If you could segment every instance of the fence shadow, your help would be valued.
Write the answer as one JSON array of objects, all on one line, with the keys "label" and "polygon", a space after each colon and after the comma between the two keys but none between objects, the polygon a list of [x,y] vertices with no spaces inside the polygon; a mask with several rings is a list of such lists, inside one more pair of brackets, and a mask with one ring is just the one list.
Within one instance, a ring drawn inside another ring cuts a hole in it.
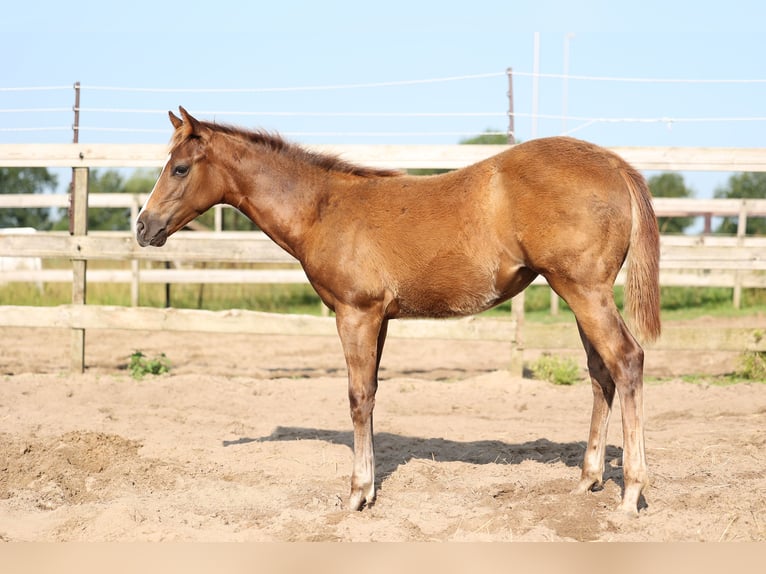
[{"label": "fence shadow", "polygon": [[[544,464],[562,462],[570,467],[580,467],[587,444],[583,441],[561,443],[542,438],[517,444],[494,440],[484,440],[463,442],[442,438],[427,438],[406,436],[378,431],[375,435],[376,483],[379,489],[381,482],[399,467],[413,459],[425,459],[440,462],[462,462],[472,464],[520,464],[525,461],[534,461]],[[289,427],[277,426],[270,435],[262,437],[244,437],[222,443],[225,448],[256,442],[283,442],[303,440],[318,440],[353,448],[353,432],[299,427]],[[607,466],[604,480],[613,480],[622,487],[622,473]],[[622,449],[608,444],[606,455],[607,461],[622,459]]]}]

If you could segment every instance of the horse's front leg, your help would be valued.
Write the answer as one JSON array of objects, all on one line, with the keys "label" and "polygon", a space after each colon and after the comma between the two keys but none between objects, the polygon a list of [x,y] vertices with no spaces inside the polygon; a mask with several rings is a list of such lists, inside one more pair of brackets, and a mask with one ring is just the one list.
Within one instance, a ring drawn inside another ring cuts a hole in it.
[{"label": "horse's front leg", "polygon": [[348,371],[350,412],[354,430],[354,459],[349,506],[353,510],[359,510],[366,504],[372,504],[375,494],[375,478],[373,438],[373,412],[377,387],[377,372],[383,345],[385,340],[387,321],[382,317],[382,313],[370,309],[340,308],[336,307],[336,318],[339,335],[343,346]]}]

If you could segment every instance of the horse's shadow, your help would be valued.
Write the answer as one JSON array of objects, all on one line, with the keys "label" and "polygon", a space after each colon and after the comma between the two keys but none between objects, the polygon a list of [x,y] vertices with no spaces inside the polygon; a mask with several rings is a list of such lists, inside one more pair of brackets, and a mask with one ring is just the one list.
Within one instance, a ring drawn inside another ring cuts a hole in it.
[{"label": "horse's shadow", "polygon": [[[461,462],[480,465],[491,464],[520,464],[525,461],[533,461],[545,464],[561,462],[570,467],[581,467],[586,446],[586,442],[554,442],[544,438],[516,444],[495,440],[484,440],[463,442],[442,438],[426,438],[405,436],[378,431],[375,435],[376,487],[380,489],[382,481],[393,473],[400,466],[414,459],[426,459],[441,462]],[[346,446],[353,450],[353,432],[347,431],[279,426],[268,436],[254,438],[248,437],[223,441],[223,446],[228,447],[257,442],[282,442],[304,440],[318,440]],[[612,480],[623,488],[622,472],[607,464],[604,480]],[[609,445],[606,450],[606,460],[618,462],[622,457],[622,448]]]}]

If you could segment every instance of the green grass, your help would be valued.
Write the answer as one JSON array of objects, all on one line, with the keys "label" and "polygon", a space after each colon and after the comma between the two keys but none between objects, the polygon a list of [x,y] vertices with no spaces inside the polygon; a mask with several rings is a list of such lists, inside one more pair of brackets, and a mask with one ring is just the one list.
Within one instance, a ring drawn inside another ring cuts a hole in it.
[{"label": "green grass", "polygon": [[[280,313],[321,314],[323,307],[319,298],[309,285],[213,284],[178,284],[170,286],[170,307],[215,310],[242,309]],[[704,316],[726,318],[744,317],[766,313],[766,289],[744,289],[742,293],[742,308],[736,309],[732,305],[733,290],[724,288],[694,288],[664,287],[661,294],[663,322],[689,320]],[[36,285],[27,283],[0,284],[0,305],[54,306],[71,303],[71,283],[46,283],[40,291]],[[766,382],[766,353],[751,352],[741,355],[739,366],[734,373],[722,376],[691,376],[682,378],[689,382],[724,385],[746,382]],[[557,316],[550,315],[550,290],[542,285],[527,288],[525,300],[525,321],[547,324],[569,322],[574,323],[574,316],[564,301],[560,301],[560,310]],[[545,356],[530,367],[536,377],[559,384],[571,384],[580,378],[576,365],[567,363],[564,358]],[[130,284],[88,283],[87,300],[88,304],[130,306]],[[136,377],[171,367],[164,357],[146,358],[138,350],[131,358],[130,372]],[[139,298],[141,306],[162,307],[166,305],[165,285],[143,284],[140,288]],[[510,317],[511,303],[507,302],[483,314],[498,317]],[[115,268],[126,263],[96,261],[89,263],[89,268]],[[43,262],[46,267],[68,268],[68,261]],[[622,288],[615,288],[615,296],[618,306],[622,306]]]},{"label": "green grass", "polygon": [[[742,289],[741,309],[735,309],[732,303],[734,290],[730,288],[662,287],[661,293],[662,320],[679,320],[692,319],[702,316],[731,317],[747,316],[757,313],[766,313],[766,289]],[[525,304],[525,320],[543,323],[574,322],[574,314],[562,299],[559,304],[559,313],[556,317],[550,314],[550,288],[543,286],[533,286],[526,289]],[[510,301],[484,313],[489,316],[509,316],[511,309]],[[621,287],[615,287],[615,301],[621,309],[623,305],[623,291]]]},{"label": "green grass", "polygon": [[[322,304],[310,285],[216,284],[177,284],[170,287],[170,306],[178,308],[197,308],[215,310],[236,308],[285,313],[302,313],[316,315],[321,314]],[[766,312],[766,289],[742,289],[742,309],[734,309],[732,304],[733,290],[729,288],[695,288],[663,287],[661,291],[662,316],[665,321],[692,319],[701,316],[738,317]],[[47,283],[41,293],[33,283],[0,284],[0,305],[52,306],[71,302],[71,285],[67,283]],[[559,316],[550,315],[550,290],[544,286],[532,286],[525,291],[525,317],[527,321],[546,323],[561,322],[574,322],[574,316],[564,301],[560,301]],[[87,299],[90,304],[130,306],[130,286],[126,284],[88,283]],[[141,306],[162,307],[166,304],[165,285],[141,284],[139,299]],[[126,262],[94,261],[89,263],[89,269],[127,267]],[[510,316],[510,301],[486,312],[487,316]],[[67,268],[69,264],[66,260],[44,261],[45,266],[51,268]],[[623,301],[623,291],[618,286],[615,290],[615,300],[621,308]]]},{"label": "green grass", "polygon": [[[719,375],[701,374],[688,374],[670,378],[679,378],[686,383],[716,386],[726,386],[744,383],[759,383],[766,384],[766,352],[760,351],[745,351],[739,355],[736,368],[733,372]],[[646,376],[645,380],[648,384],[665,382],[670,377],[658,377]]]},{"label": "green grass", "polygon": [[[322,305],[320,299],[308,284],[275,285],[261,284],[175,284],[170,286],[170,306],[177,308],[220,310],[237,308],[270,312],[320,314]],[[45,283],[42,292],[32,283],[0,283],[0,305],[54,306],[70,303],[72,298],[71,283]],[[131,304],[130,285],[126,283],[87,283],[87,300],[89,304],[127,306]],[[166,287],[161,284],[141,284],[139,294],[139,305],[151,307],[164,307],[166,303]],[[121,263],[97,261],[89,263],[89,269],[100,268],[119,268]],[[45,263],[46,267],[66,268],[67,262],[57,262],[53,264]]]}]

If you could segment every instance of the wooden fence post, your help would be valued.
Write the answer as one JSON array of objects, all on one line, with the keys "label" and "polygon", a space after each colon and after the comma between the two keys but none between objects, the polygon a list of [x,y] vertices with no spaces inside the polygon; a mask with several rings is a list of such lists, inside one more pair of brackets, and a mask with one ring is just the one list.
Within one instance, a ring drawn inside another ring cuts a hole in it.
[{"label": "wooden fence post", "polygon": [[[747,217],[747,201],[743,199],[741,202],[738,218],[737,233],[737,245],[738,247],[743,245],[746,233]],[[735,280],[733,294],[733,305],[735,309],[741,309],[742,279],[742,272],[738,269],[735,273]]]},{"label": "wooden fence post", "polygon": [[[511,299],[511,312],[515,322],[513,340],[511,344],[511,354],[509,366],[509,370],[513,376],[523,376],[523,357],[524,353],[523,342],[523,334],[525,295],[525,291],[523,291]],[[506,72],[508,80],[508,115],[509,121],[507,135],[507,142],[510,146],[516,144],[515,127],[515,115],[513,91],[513,79],[512,68],[508,68]]]},{"label": "wooden fence post", "polygon": [[523,376],[524,358],[524,340],[523,333],[525,317],[524,309],[525,299],[525,292],[523,291],[511,299],[512,315],[514,319],[514,335],[512,343],[511,356],[509,367],[509,372],[514,376]]},{"label": "wooden fence post", "polygon": [[[131,306],[136,307],[139,305],[140,288],[140,262],[136,259],[131,259]],[[134,237],[136,231],[135,227],[138,214],[140,209],[139,197],[136,193],[132,198],[131,209],[131,230]]]},{"label": "wooden fence post", "polygon": [[[71,221],[71,232],[73,236],[83,236],[87,234],[88,196],[88,181],[89,169],[84,167],[73,167],[72,210],[70,215]],[[72,259],[73,268],[72,301],[73,305],[86,305],[86,281],[87,259]],[[71,334],[71,358],[70,367],[72,371],[82,373],[85,366],[85,330],[73,328]]]}]

